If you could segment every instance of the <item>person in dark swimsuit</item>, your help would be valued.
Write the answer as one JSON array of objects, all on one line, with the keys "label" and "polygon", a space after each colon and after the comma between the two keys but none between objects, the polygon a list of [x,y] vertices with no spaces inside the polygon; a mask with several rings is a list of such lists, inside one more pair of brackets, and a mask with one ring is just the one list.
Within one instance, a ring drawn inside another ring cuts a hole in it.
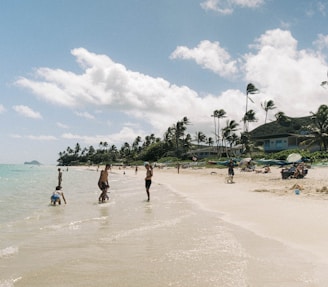
[{"label": "person in dark swimsuit", "polygon": [[101,171],[100,176],[98,182],[98,186],[101,191],[102,191],[100,195],[98,200],[103,203],[104,202],[109,199],[108,195],[107,194],[109,188],[108,175],[108,170],[110,169],[110,165],[108,164],[107,164],[104,170]]},{"label": "person in dark swimsuit", "polygon": [[233,181],[234,173],[234,164],[233,160],[230,160],[228,164],[228,174],[230,178],[232,184]]},{"label": "person in dark swimsuit", "polygon": [[153,170],[151,165],[147,162],[146,161],[145,166],[146,170],[145,185],[147,196],[147,201],[150,201],[150,192],[149,192],[152,181],[151,181],[153,174]]}]

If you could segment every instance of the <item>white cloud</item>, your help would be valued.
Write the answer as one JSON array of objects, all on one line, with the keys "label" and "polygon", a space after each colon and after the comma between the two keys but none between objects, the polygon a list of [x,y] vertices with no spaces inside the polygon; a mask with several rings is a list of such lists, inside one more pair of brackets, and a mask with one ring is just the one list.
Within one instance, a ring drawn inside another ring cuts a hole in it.
[{"label": "white cloud", "polygon": [[13,138],[17,139],[22,138],[22,136],[18,134],[11,134],[10,137]]},{"label": "white cloud", "polygon": [[172,59],[179,59],[195,60],[195,62],[204,68],[210,70],[223,77],[227,77],[232,75],[236,73],[237,71],[236,61],[231,59],[231,57],[227,51],[221,47],[219,42],[211,42],[206,40],[199,43],[197,47],[192,49],[182,46],[177,47],[170,57]]},{"label": "white cloud", "polygon": [[95,119],[95,117],[91,114],[87,112],[75,112],[76,115],[80,117],[82,117],[88,119]]},{"label": "white cloud", "polygon": [[0,114],[4,112],[6,111],[4,110],[6,110],[4,106],[0,104]]},{"label": "white cloud", "polygon": [[320,1],[318,2],[317,3],[317,8],[320,13],[324,16],[326,16],[326,4]]},{"label": "white cloud", "polygon": [[309,17],[313,17],[317,15],[317,13],[321,14],[322,16],[326,16],[326,3],[324,3],[320,1],[309,1],[308,5],[306,8],[305,14]]},{"label": "white cloud", "polygon": [[[262,92],[251,96],[255,103],[249,102],[249,108],[254,110],[259,121],[251,125],[250,128],[263,123],[265,114],[260,105],[265,100],[274,100],[277,109],[269,113],[269,120],[277,111],[283,111],[289,116],[308,116],[310,111],[316,111],[319,106],[324,103],[327,96],[327,90],[320,88],[320,83],[325,80],[327,64],[323,55],[319,50],[299,50],[297,41],[289,31],[275,29],[264,33],[250,45],[250,52],[237,59],[232,59],[227,51],[221,48],[219,44],[203,41],[194,49],[177,49],[174,57],[186,59],[194,59],[201,67],[226,76],[239,72],[238,77],[244,78],[244,87],[241,91],[233,88],[225,91],[218,95],[200,95],[195,91],[185,86],[176,86],[161,78],[156,78],[137,72],[132,71],[120,64],[114,62],[107,56],[91,53],[82,48],[72,50],[73,54],[84,70],[80,75],[67,71],[44,68],[37,71],[38,80],[22,78],[16,83],[22,86],[32,90],[37,96],[48,102],[73,108],[92,108],[96,110],[100,108],[115,110],[115,116],[125,114],[130,115],[126,121],[140,123],[140,129],[127,125],[119,132],[114,134],[89,136],[70,134],[64,134],[63,138],[79,140],[89,144],[97,144],[101,141],[106,141],[113,144],[131,142],[138,136],[153,133],[157,136],[161,136],[169,126],[186,116],[190,119],[191,123],[187,130],[192,134],[200,129],[209,135],[213,135],[213,120],[210,115],[217,109],[224,109],[227,113],[227,119],[234,120],[240,123],[245,111],[245,91],[247,83],[253,82]],[[144,130],[143,123],[147,123],[150,132]],[[235,63],[243,63],[238,70]],[[55,90],[59,91],[56,95],[50,92]],[[224,60],[220,59],[219,55],[225,55]],[[228,69],[228,73],[223,70]]]},{"label": "white cloud", "polygon": [[62,135],[62,138],[72,140],[80,141],[86,144],[95,146],[102,142],[106,141],[109,145],[120,143],[129,142],[129,143],[137,137],[144,133],[145,132],[141,130],[137,130],[129,127],[123,127],[122,130],[117,133],[105,135],[100,135],[90,136],[74,134],[70,133],[66,133]]},{"label": "white cloud", "polygon": [[235,7],[250,8],[256,8],[264,4],[264,0],[207,0],[201,3],[201,7],[205,10],[212,10],[222,14],[228,15],[233,13]]},{"label": "white cloud", "polygon": [[69,127],[69,126],[60,122],[57,122],[56,125],[61,128],[66,129],[70,128]]},{"label": "white cloud", "polygon": [[[224,1],[218,0],[207,0],[201,3],[201,7],[205,10],[212,10],[218,12],[222,14],[228,15],[233,13],[233,10],[229,4],[227,3],[224,5],[221,3]],[[221,7],[223,6],[225,6],[225,8]]]},{"label": "white cloud", "polygon": [[313,43],[319,50],[328,49],[328,35],[319,34],[317,40],[316,39]]},{"label": "white cloud", "polygon": [[36,119],[41,119],[42,117],[40,113],[38,112],[33,111],[32,109],[27,106],[21,105],[15,105],[17,106],[13,106],[13,108],[16,112],[25,117]]},{"label": "white cloud", "polygon": [[11,134],[10,137],[17,139],[22,139],[26,138],[31,140],[44,141],[52,141],[57,140],[57,138],[53,136],[49,135],[36,135],[38,136],[32,135],[27,135],[27,136],[16,134]]},{"label": "white cloud", "polygon": [[[247,81],[253,81],[256,85],[262,89],[262,93],[256,96],[257,100],[262,102],[266,99],[273,99],[278,109],[274,112],[282,111],[289,116],[304,116],[309,115],[310,111],[316,111],[319,106],[325,102],[326,93],[320,86],[323,77],[326,73],[327,64],[323,59],[319,52],[308,50],[298,50],[296,40],[289,31],[285,31],[278,29],[269,31],[259,37],[253,47],[256,51],[245,56],[245,77]],[[260,114],[260,109],[256,109]]]},{"label": "white cloud", "polygon": [[27,138],[32,140],[43,141],[52,141],[57,140],[57,138],[53,136],[47,135],[37,135],[39,136],[32,135],[28,135]]},{"label": "white cloud", "polygon": [[82,48],[71,51],[77,60],[86,71],[80,75],[60,70],[54,70],[47,68],[38,68],[36,73],[38,80],[22,78],[17,81],[17,84],[25,88],[29,89],[41,99],[53,104],[66,106],[71,108],[80,107],[89,107],[91,106],[113,110],[116,112],[126,113],[135,118],[142,119],[157,127],[166,127],[171,124],[172,118],[180,119],[194,109],[195,104],[199,107],[203,105],[196,92],[185,86],[179,87],[171,84],[167,81],[161,78],[154,78],[144,74],[126,69],[123,65],[113,62],[108,56],[93,54]]}]

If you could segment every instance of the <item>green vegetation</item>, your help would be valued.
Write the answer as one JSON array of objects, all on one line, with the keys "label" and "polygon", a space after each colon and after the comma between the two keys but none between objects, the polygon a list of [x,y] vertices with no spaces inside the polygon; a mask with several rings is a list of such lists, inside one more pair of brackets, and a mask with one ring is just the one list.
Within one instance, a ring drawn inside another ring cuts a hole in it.
[{"label": "green vegetation", "polygon": [[[239,125],[236,121],[227,119],[224,127],[220,128],[220,119],[225,118],[225,110],[215,110],[211,116],[214,117],[214,130],[215,138],[207,137],[203,132],[198,131],[194,138],[187,132],[187,128],[190,123],[189,119],[185,117],[168,128],[162,139],[157,137],[153,134],[144,138],[144,140],[139,136],[130,144],[126,142],[118,149],[115,145],[109,146],[107,142],[100,142],[98,148],[91,146],[82,149],[78,142],[74,148],[69,147],[64,151],[59,153],[58,165],[82,165],[110,163],[117,164],[140,164],[144,161],[148,161],[162,163],[174,163],[186,161],[190,161],[203,148],[216,146],[217,158],[211,160],[222,160],[236,156],[233,154],[229,154],[228,149],[240,143],[244,148],[244,157],[260,158],[285,160],[290,153],[296,152],[310,159],[314,162],[328,158],[328,105],[321,105],[316,113],[311,112],[311,116],[298,118],[292,118],[287,116],[282,112],[275,113],[276,121],[262,125],[248,133],[247,123],[256,120],[254,110],[247,110],[242,119],[246,127],[239,137],[236,133]],[[300,149],[296,150],[286,150],[276,153],[265,154],[261,152],[261,148],[256,148],[254,142],[257,137],[288,134],[304,135],[303,141],[300,145]],[[267,115],[268,111],[273,109],[274,105],[273,101],[263,103],[262,106]],[[319,151],[310,153],[308,148],[312,146],[318,147]],[[202,161],[205,166],[209,158]]]}]

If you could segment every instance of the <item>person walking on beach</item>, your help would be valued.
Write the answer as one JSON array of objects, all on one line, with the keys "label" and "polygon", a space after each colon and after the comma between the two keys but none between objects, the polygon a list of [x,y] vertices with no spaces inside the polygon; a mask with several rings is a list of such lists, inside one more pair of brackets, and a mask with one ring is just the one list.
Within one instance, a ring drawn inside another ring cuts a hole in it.
[{"label": "person walking on beach", "polygon": [[60,206],[61,204],[61,196],[63,200],[66,205],[66,200],[64,196],[64,193],[61,191],[62,187],[60,186],[56,186],[56,188],[52,195],[50,199],[51,199],[51,204],[55,206],[57,202]]},{"label": "person walking on beach", "polygon": [[61,186],[62,180],[62,172],[60,168],[58,168],[58,186],[62,187]]},{"label": "person walking on beach", "polygon": [[149,190],[152,182],[151,180],[153,175],[153,170],[151,165],[147,162],[145,162],[146,174],[145,181],[145,185],[147,196],[147,201],[150,201],[150,194]]},{"label": "person walking on beach", "polygon": [[234,164],[233,160],[230,160],[228,164],[228,183],[232,183],[233,182],[234,172]]},{"label": "person walking on beach", "polygon": [[98,201],[104,203],[106,199],[108,200],[109,198],[107,194],[108,188],[109,190],[108,173],[109,168],[110,170],[110,166],[108,163],[105,167],[105,169],[101,171],[100,176],[98,182],[98,186],[101,191],[102,191],[99,197]]}]

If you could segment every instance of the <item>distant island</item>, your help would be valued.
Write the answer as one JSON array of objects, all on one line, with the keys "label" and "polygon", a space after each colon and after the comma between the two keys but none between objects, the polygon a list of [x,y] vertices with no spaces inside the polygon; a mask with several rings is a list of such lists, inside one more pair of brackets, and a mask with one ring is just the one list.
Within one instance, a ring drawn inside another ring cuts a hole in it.
[{"label": "distant island", "polygon": [[29,165],[41,165],[41,163],[35,160],[28,162],[24,162],[24,164]]}]

